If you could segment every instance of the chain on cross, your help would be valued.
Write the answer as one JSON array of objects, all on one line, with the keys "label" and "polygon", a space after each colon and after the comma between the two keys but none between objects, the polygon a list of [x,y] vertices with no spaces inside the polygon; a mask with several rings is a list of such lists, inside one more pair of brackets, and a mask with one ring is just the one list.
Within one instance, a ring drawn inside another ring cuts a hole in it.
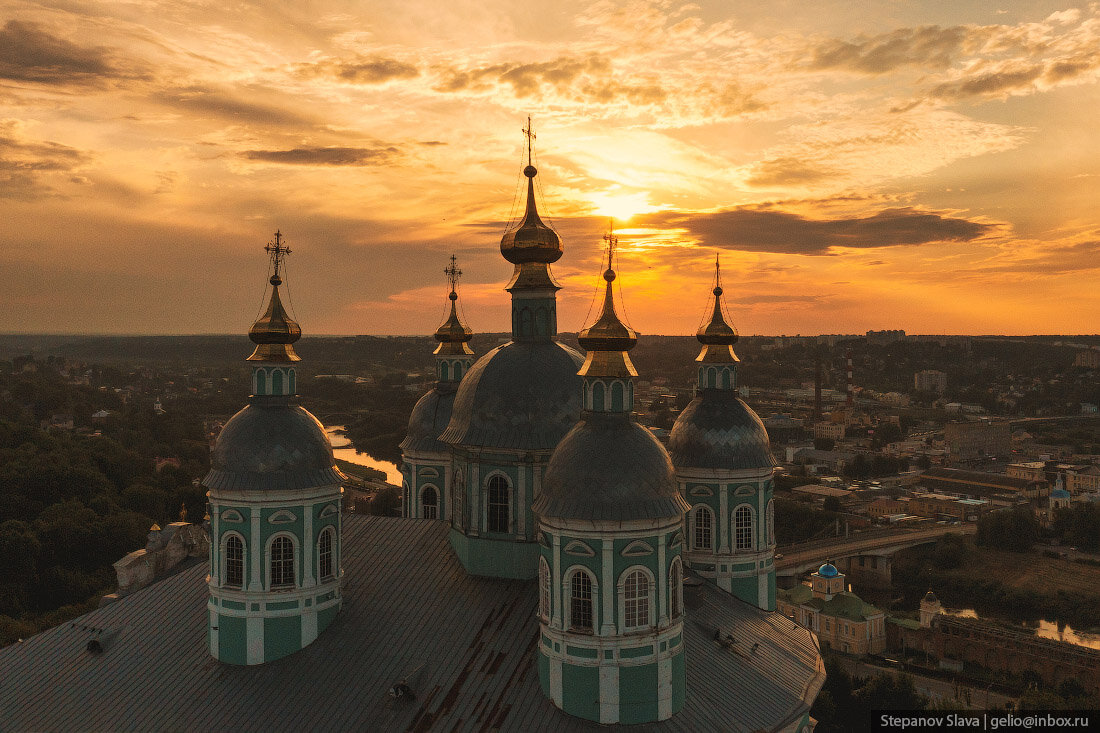
[{"label": "chain on cross", "polygon": [[461,270],[457,268],[456,261],[456,257],[453,253],[450,258],[450,266],[444,269],[444,273],[448,276],[451,286],[452,292],[455,292],[457,281],[462,272]]},{"label": "chain on cross", "polygon": [[521,130],[527,139],[528,165],[532,165],[532,143],[536,138],[536,134],[532,131],[531,117],[527,116],[527,126]]},{"label": "chain on cross", "polygon": [[602,237],[608,244],[608,270],[612,269],[612,261],[614,249],[617,245],[619,240],[614,234],[614,220],[609,218],[609,232]]},{"label": "chain on cross", "polygon": [[279,277],[279,270],[282,260],[291,253],[291,249],[281,243],[281,231],[277,230],[274,236],[274,243],[269,243],[265,246],[265,250],[269,253],[273,264],[275,277]]}]

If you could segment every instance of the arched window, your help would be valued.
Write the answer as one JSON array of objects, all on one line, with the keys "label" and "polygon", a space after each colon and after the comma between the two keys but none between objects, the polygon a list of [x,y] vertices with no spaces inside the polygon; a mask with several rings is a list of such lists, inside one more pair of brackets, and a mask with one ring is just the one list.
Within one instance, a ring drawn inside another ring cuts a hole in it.
[{"label": "arched window", "polygon": [[458,529],[464,531],[467,529],[468,516],[466,510],[465,476],[464,466],[455,472],[452,488],[452,525]]},{"label": "arched window", "polygon": [[774,524],[774,499],[770,499],[766,508],[766,527],[767,537],[766,542],[768,546],[776,544]]},{"label": "arched window", "polygon": [[579,570],[573,573],[570,582],[570,629],[583,632],[589,633],[594,631],[593,585],[591,577],[584,570]]},{"label": "arched window", "polygon": [[224,557],[225,562],[224,579],[223,585],[238,588],[243,587],[244,575],[244,546],[241,538],[235,535],[231,535],[226,539]]},{"label": "arched window", "polygon": [[276,395],[280,395],[284,394],[283,387],[283,375],[282,370],[277,369],[272,371],[272,394]]},{"label": "arched window", "polygon": [[539,610],[540,618],[545,622],[549,623],[551,612],[551,583],[549,566],[544,558],[540,558],[539,569],[539,585],[540,589]]},{"label": "arched window", "polygon": [[669,593],[670,617],[675,618],[679,617],[682,613],[682,563],[677,556],[672,564],[669,576]]},{"label": "arched window", "polygon": [[488,482],[487,521],[487,532],[509,532],[510,516],[510,508],[509,483],[503,476],[497,475],[490,478]]},{"label": "arched window", "polygon": [[753,545],[753,527],[752,514],[751,510],[748,506],[742,505],[735,510],[734,518],[735,538],[735,549],[751,549]]},{"label": "arched window", "polygon": [[717,369],[714,367],[708,367],[708,379],[707,386],[712,388],[717,386]]},{"label": "arched window", "polygon": [[611,386],[611,411],[620,412],[624,409],[624,391],[622,381],[614,381]]},{"label": "arched window", "polygon": [[453,366],[453,377],[455,381],[460,380],[462,375],[462,363],[456,361]]},{"label": "arched window", "polygon": [[289,377],[288,379],[289,385],[288,394],[296,394],[296,370],[290,369],[288,372]]},{"label": "arched window", "polygon": [[597,411],[605,411],[605,390],[604,385],[600,382],[596,382],[591,386],[592,394],[592,410]]},{"label": "arched window", "polygon": [[541,338],[543,338],[549,335],[549,322],[547,309],[541,306],[536,309],[535,316],[535,335]]},{"label": "arched window", "polygon": [[330,527],[323,530],[320,535],[318,545],[318,560],[319,576],[321,580],[326,580],[331,579],[334,575],[333,532],[332,528]]},{"label": "arched window", "polygon": [[710,508],[705,506],[698,506],[694,513],[694,549],[701,550],[708,550],[712,549],[713,519]]},{"label": "arched window", "polygon": [[440,365],[440,381],[448,381],[450,372],[449,369],[449,364],[445,361],[441,361],[439,367]]},{"label": "arched window", "polygon": [[271,545],[270,558],[270,584],[272,588],[283,587],[291,587],[295,585],[294,552],[294,546],[292,540],[285,536],[279,536],[274,539]]},{"label": "arched window", "polygon": [[257,369],[255,373],[255,395],[262,395],[266,394],[266,374],[264,369]]},{"label": "arched window", "polygon": [[429,485],[423,489],[421,497],[422,514],[422,518],[429,519],[434,519],[438,518],[438,496],[435,488]]},{"label": "arched window", "polygon": [[645,573],[640,570],[635,570],[626,577],[623,588],[624,610],[624,626],[627,631],[645,627],[650,624],[650,586],[649,579]]},{"label": "arched window", "polygon": [[724,368],[721,373],[721,387],[724,389],[729,389],[731,385],[730,384],[730,371],[728,368]]}]

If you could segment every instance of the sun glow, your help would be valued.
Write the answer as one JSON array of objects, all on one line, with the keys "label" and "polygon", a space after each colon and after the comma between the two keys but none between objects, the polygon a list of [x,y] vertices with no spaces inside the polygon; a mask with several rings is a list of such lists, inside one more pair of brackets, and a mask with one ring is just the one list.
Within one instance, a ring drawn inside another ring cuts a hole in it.
[{"label": "sun glow", "polygon": [[632,193],[626,193],[612,190],[605,192],[591,195],[590,200],[591,209],[594,214],[606,217],[611,217],[624,222],[638,214],[656,211],[659,207],[651,205],[648,200],[648,194],[644,192]]}]

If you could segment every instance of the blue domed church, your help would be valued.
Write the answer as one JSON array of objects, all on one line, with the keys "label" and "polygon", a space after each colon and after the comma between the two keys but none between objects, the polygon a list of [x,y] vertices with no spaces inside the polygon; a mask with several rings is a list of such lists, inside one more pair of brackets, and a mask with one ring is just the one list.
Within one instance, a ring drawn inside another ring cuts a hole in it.
[{"label": "blue domed church", "polygon": [[777,464],[771,453],[769,437],[759,416],[739,397],[737,375],[738,358],[733,349],[738,337],[723,313],[719,266],[716,260],[712,315],[696,334],[703,347],[695,360],[698,364],[696,396],[679,415],[670,433],[668,446],[682,494],[690,506],[686,519],[687,563],[698,574],[745,601],[768,611],[775,609],[773,472]]}]

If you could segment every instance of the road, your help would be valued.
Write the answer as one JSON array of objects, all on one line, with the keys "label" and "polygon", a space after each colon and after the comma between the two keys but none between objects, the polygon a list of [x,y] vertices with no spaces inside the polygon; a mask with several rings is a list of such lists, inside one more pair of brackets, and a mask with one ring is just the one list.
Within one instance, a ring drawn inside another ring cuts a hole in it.
[{"label": "road", "polygon": [[[903,671],[911,677],[918,692],[930,698],[933,703],[940,700],[945,700],[958,704],[960,708],[971,710],[1001,709],[1015,702],[1015,698],[1009,697],[980,686],[960,682],[957,686],[955,682],[922,675],[911,670],[875,665],[860,661],[843,658],[838,658],[839,663],[853,676],[867,677]],[[966,700],[969,693],[969,704]]]}]

